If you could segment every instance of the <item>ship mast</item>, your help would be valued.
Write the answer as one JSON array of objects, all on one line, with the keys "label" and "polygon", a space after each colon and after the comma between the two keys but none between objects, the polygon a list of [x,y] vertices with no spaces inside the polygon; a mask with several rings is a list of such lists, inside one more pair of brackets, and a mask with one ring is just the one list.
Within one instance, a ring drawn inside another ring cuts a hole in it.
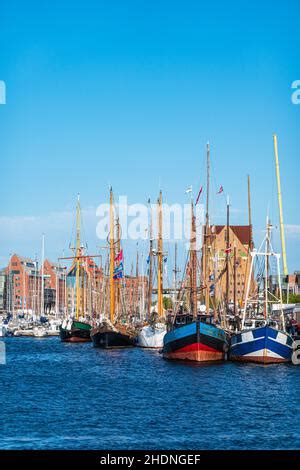
[{"label": "ship mast", "polygon": [[229,234],[230,226],[230,209],[229,196],[227,196],[227,216],[226,237],[226,297],[225,295],[226,303],[225,310],[227,314],[229,302],[229,263],[230,243],[230,232]]},{"label": "ship mast", "polygon": [[251,198],[250,181],[250,177],[248,174],[247,178],[248,188],[248,211],[249,229],[249,245],[250,251],[252,251],[254,246],[253,237],[252,217],[251,204]]},{"label": "ship mast", "polygon": [[[121,310],[121,287],[119,282],[116,283],[116,287],[117,307],[117,314],[119,317]],[[120,241],[121,235],[120,225],[119,216],[117,219],[117,252],[119,255],[121,248],[121,239]]]},{"label": "ship mast", "polygon": [[210,300],[209,297],[209,246],[210,235],[209,206],[210,184],[210,146],[208,141],[207,146],[207,175],[206,190],[207,188],[206,195],[206,221],[205,225],[204,244],[204,282],[206,287],[205,294],[205,298],[206,312],[208,315],[209,311]]},{"label": "ship mast", "polygon": [[278,200],[279,211],[280,227],[280,231],[282,250],[283,272],[286,277],[288,274],[287,259],[286,255],[285,236],[284,230],[283,213],[282,201],[281,184],[280,176],[279,161],[278,154],[277,135],[275,134],[273,135],[274,149],[275,158],[276,176],[277,180]]},{"label": "ship mast", "polygon": [[269,277],[269,260],[270,240],[270,224],[268,216],[267,218],[267,224],[266,222],[267,227],[267,231],[265,247],[265,298],[265,304],[264,315],[265,319],[267,318],[268,314],[268,297]]},{"label": "ship mast", "polygon": [[[44,266],[45,248],[45,236],[43,233],[42,238],[42,251],[41,270],[41,316],[45,315],[44,314],[44,291],[45,293],[44,284]],[[24,280],[25,278],[25,268],[24,270]],[[24,302],[24,295],[23,297],[23,304]]]},{"label": "ship mast", "polygon": [[191,202],[191,228],[190,251],[190,264],[191,274],[190,278],[191,282],[191,305],[193,317],[196,319],[197,317],[197,269],[196,246],[196,221],[194,213],[193,199]]},{"label": "ship mast", "polygon": [[158,202],[158,248],[157,252],[158,260],[158,265],[157,274],[158,278],[157,282],[158,302],[158,313],[159,317],[163,317],[163,265],[162,267],[163,259],[163,254],[162,231],[162,191],[160,191]]},{"label": "ship mast", "polygon": [[79,318],[80,293],[80,259],[81,251],[80,224],[81,220],[80,211],[80,196],[79,193],[77,198],[76,219],[76,320],[80,319]]},{"label": "ship mast", "polygon": [[152,302],[153,282],[153,240],[152,211],[151,202],[150,204],[150,227],[149,231],[150,241],[149,262],[149,269],[148,290],[148,300],[147,319],[149,318],[151,311]]},{"label": "ship mast", "polygon": [[115,303],[114,274],[114,261],[115,257],[114,242],[114,217],[113,196],[113,192],[111,187],[110,189],[110,232],[109,236],[110,258],[109,268],[110,288],[110,321],[114,324],[115,307]]}]

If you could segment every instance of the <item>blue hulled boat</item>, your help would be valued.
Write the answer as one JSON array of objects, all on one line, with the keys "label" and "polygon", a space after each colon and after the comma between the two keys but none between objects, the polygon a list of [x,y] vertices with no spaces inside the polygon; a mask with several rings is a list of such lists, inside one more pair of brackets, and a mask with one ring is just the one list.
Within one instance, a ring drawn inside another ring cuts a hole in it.
[{"label": "blue hulled boat", "polygon": [[[278,329],[278,325],[275,321],[249,320],[247,321],[249,329],[245,329],[231,337],[230,358],[232,360],[246,362],[251,362],[267,364],[274,363],[290,362],[293,350],[293,340],[291,336],[285,332]],[[254,327],[256,324],[260,324],[261,326]]]},{"label": "blue hulled boat", "polygon": [[225,332],[220,328],[212,323],[212,316],[208,315],[198,315],[196,321],[192,315],[186,314],[178,314],[173,325],[171,330],[164,336],[163,357],[167,359],[201,362],[205,362],[220,361],[225,359],[225,354],[228,349],[228,344]]}]

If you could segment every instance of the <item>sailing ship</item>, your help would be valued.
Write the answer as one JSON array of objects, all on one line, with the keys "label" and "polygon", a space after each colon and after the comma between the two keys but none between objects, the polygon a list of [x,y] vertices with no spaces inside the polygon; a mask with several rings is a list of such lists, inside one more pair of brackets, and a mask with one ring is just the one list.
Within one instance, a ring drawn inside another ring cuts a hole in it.
[{"label": "sailing ship", "polygon": [[[241,330],[231,337],[231,343],[229,355],[231,360],[243,362],[250,362],[266,364],[290,362],[293,350],[293,338],[286,332],[285,321],[282,306],[282,292],[280,270],[280,254],[274,252],[272,246],[270,237],[271,225],[267,217],[267,230],[266,235],[258,251],[251,252],[252,258],[244,306]],[[278,297],[270,290],[270,263],[271,259],[276,259],[277,277],[279,295]],[[260,269],[257,288],[252,294],[253,286],[254,262],[262,258],[264,269]],[[272,303],[279,303],[280,307],[280,318],[273,318],[270,307]],[[261,292],[261,286],[263,291],[263,296]]]},{"label": "sailing ship", "polygon": [[73,259],[73,264],[72,268],[75,273],[76,306],[76,310],[75,319],[71,316],[63,321],[60,327],[60,337],[62,342],[79,343],[91,341],[90,334],[91,327],[90,323],[80,318],[80,313],[83,314],[82,307],[83,298],[82,297],[82,261],[81,230],[81,216],[80,199],[78,194],[76,213],[76,251],[75,256]]},{"label": "sailing ship", "polygon": [[[253,250],[251,253],[252,258],[245,299],[241,331],[233,335],[231,339],[230,356],[230,360],[267,364],[287,362],[291,361],[293,350],[293,338],[286,332],[286,328],[282,305],[282,293],[280,269],[280,254],[274,252],[271,242],[271,230],[272,226],[267,216],[266,231],[266,235],[258,251]],[[277,137],[274,133],[273,138],[276,175],[277,180],[278,200],[281,242],[282,248],[283,270],[285,277],[288,273],[286,255],[284,231],[280,176],[278,154]],[[276,263],[277,279],[278,284],[277,289],[277,296],[271,291],[270,278],[270,273],[271,261],[275,259]],[[259,274],[257,282],[257,290],[251,293],[251,282],[253,282],[254,266],[254,262],[262,258],[263,268]],[[280,318],[273,318],[271,310],[271,305],[275,302],[279,302],[280,308]]]},{"label": "sailing ship", "polygon": [[157,249],[155,253],[157,257],[157,312],[152,311],[153,274],[153,248],[152,215],[152,209],[150,206],[150,238],[149,263],[148,294],[148,308],[146,324],[139,330],[137,338],[138,343],[137,344],[139,347],[153,349],[161,349],[163,346],[163,339],[167,331],[164,319],[163,302],[163,249],[162,226],[162,192],[160,191],[158,202],[158,230]]},{"label": "sailing ship", "polygon": [[[136,339],[135,328],[121,321],[120,314],[116,315],[116,297],[118,305],[120,302],[120,284],[118,284],[123,278],[124,273],[123,258],[123,252],[120,248],[120,227],[117,223],[118,233],[117,239],[115,242],[115,223],[113,197],[113,191],[110,187],[110,222],[109,245],[109,261],[110,307],[109,318],[102,319],[99,325],[95,326],[91,332],[91,337],[94,347],[108,349],[134,347],[136,343]],[[115,253],[115,245],[117,245],[118,253]]]},{"label": "sailing ship", "polygon": [[207,148],[207,197],[206,220],[203,255],[204,253],[206,284],[206,306],[201,307],[202,312],[198,314],[197,303],[197,266],[196,235],[196,220],[194,212],[194,204],[192,199],[191,204],[191,237],[189,255],[189,260],[187,274],[190,281],[190,312],[184,311],[182,304],[179,310],[171,320],[168,331],[164,338],[163,355],[165,359],[201,362],[214,362],[224,360],[228,347],[227,337],[225,331],[216,324],[214,316],[209,314],[209,281],[208,252],[209,232],[210,234],[208,205],[209,197],[209,166],[210,152],[208,143]]}]

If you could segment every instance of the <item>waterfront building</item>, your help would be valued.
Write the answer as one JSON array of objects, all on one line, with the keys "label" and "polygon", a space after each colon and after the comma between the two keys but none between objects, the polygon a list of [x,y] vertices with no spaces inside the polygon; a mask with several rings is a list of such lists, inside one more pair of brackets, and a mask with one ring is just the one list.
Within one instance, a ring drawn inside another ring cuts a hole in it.
[{"label": "waterfront building", "polygon": [[[250,248],[252,235],[251,234],[251,225],[229,225],[229,280],[228,299],[232,304],[234,297],[234,247],[236,254],[235,265],[236,271],[236,302],[241,306],[244,299],[245,289],[247,285],[251,262]],[[226,274],[222,274],[224,271],[226,261],[227,237],[227,225],[217,225],[211,227],[212,241],[211,249],[210,266],[211,279],[213,285],[213,279],[217,279],[221,274],[220,282],[216,283],[216,288],[213,292],[217,303],[225,299],[226,291]]]},{"label": "waterfront building", "polygon": [[11,256],[6,272],[7,272],[7,310],[12,313],[33,313],[38,314],[41,310],[41,279],[38,268],[38,261],[15,254]]}]

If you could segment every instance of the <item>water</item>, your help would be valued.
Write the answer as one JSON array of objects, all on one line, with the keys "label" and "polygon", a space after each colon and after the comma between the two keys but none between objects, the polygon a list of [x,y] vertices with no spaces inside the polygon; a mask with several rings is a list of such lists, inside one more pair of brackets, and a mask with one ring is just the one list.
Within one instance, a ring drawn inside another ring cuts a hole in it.
[{"label": "water", "polygon": [[7,366],[0,365],[1,406],[0,433],[0,449],[7,449],[297,449],[300,445],[299,400],[300,394],[300,367],[288,365],[261,366],[229,363],[214,365],[191,365],[164,361],[158,353],[136,348],[118,351],[104,351],[93,348],[91,344],[65,344],[56,337],[45,339],[17,338],[6,338]]}]

